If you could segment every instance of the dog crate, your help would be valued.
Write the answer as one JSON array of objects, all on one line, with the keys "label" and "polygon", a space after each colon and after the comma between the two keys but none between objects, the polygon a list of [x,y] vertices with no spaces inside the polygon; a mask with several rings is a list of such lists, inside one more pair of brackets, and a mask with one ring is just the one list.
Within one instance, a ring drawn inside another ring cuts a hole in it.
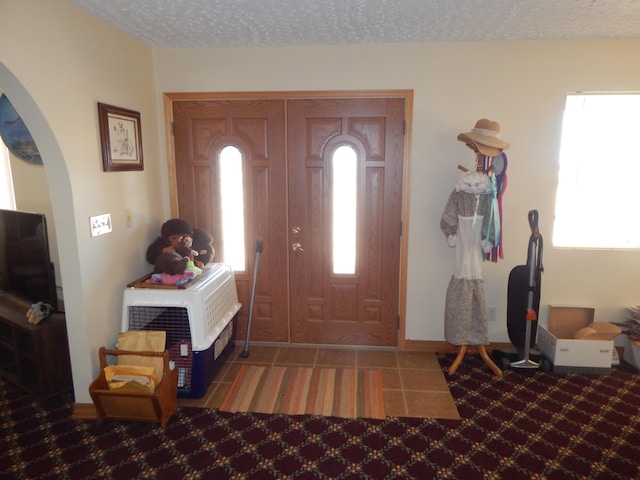
[{"label": "dog crate", "polygon": [[203,270],[202,274],[183,288],[154,288],[152,284],[145,284],[142,280],[129,284],[124,292],[122,326],[122,331],[141,330],[160,330],[166,332],[166,347],[178,373],[178,397],[198,398],[203,396],[208,386],[224,361],[235,346],[237,315],[241,305],[238,301],[233,272],[227,264],[209,264]]}]

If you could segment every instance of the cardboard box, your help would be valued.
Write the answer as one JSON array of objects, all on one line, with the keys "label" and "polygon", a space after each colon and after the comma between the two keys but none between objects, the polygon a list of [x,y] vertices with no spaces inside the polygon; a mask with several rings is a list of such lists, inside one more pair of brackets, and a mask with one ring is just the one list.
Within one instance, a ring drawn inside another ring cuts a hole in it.
[{"label": "cardboard box", "polygon": [[553,372],[562,373],[608,374],[611,370],[614,345],[613,334],[609,340],[597,340],[577,339],[573,338],[577,332],[593,323],[594,315],[594,308],[572,307],[558,307],[550,306],[548,314],[548,326],[538,324],[537,335],[538,350],[553,364]]},{"label": "cardboard box", "polygon": [[640,370],[640,342],[630,340],[628,336],[624,334],[625,340],[624,350],[623,357],[624,361],[635,367],[636,369]]}]

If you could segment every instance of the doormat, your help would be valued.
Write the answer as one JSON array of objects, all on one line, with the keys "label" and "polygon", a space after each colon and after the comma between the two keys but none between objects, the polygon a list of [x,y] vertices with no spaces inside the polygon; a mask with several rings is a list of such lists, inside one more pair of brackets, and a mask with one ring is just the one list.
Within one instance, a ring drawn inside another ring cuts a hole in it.
[{"label": "doormat", "polygon": [[219,409],[228,412],[248,412],[297,415],[304,414],[330,416],[345,418],[361,418],[384,419],[385,415],[382,386],[382,372],[377,370],[295,367],[281,367],[251,366],[243,365],[240,370]]}]

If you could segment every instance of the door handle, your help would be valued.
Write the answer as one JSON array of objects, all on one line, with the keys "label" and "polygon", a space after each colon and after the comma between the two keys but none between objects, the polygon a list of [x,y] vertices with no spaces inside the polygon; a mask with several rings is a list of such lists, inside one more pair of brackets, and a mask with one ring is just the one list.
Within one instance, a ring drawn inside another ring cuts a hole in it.
[{"label": "door handle", "polygon": [[292,245],[292,250],[295,251],[304,251],[304,249],[300,243],[298,242],[294,242]]}]

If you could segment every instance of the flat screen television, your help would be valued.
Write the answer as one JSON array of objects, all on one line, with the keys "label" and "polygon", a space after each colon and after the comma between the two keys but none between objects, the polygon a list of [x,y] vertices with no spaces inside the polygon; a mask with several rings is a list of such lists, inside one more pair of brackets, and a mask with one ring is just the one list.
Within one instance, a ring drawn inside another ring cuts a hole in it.
[{"label": "flat screen television", "polygon": [[51,305],[54,311],[58,311],[57,291],[55,281],[54,266],[51,261],[47,231],[46,218],[44,214],[20,211],[0,209],[0,290],[32,303],[43,302]]}]

